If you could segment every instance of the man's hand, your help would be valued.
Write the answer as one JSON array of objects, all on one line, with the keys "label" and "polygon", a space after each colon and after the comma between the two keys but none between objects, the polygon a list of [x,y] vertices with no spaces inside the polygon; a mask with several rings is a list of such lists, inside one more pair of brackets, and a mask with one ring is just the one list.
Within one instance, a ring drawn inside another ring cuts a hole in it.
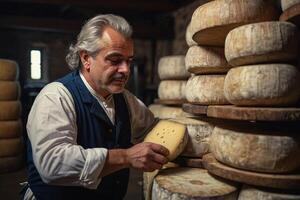
[{"label": "man's hand", "polygon": [[147,172],[152,171],[156,169],[161,169],[163,165],[167,163],[168,159],[165,157],[169,155],[169,153],[168,149],[167,149],[161,145],[153,143],[145,142],[144,143],[140,143],[126,150],[126,154],[127,160],[131,167],[142,170]]}]

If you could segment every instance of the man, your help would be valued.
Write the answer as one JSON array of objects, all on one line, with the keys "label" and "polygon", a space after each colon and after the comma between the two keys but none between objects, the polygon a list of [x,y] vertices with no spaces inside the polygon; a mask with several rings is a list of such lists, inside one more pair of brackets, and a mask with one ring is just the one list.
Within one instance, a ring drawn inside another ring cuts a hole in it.
[{"label": "man", "polygon": [[133,58],[133,43],[130,37],[132,32],[131,28],[124,18],[113,15],[98,15],[87,22],[82,28],[75,45],[71,45],[69,53],[66,59],[73,72],[55,82],[48,84],[37,97],[33,105],[28,118],[27,127],[28,136],[27,153],[28,177],[29,187],[26,192],[25,199],[35,198],[56,200],[63,199],[102,199],[109,200],[122,199],[126,193],[130,167],[146,171],[151,171],[161,168],[167,161],[168,150],[160,145],[149,143],[140,143],[132,146],[131,142],[140,142],[148,130],[155,122],[153,115],[138,99],[124,88],[130,74],[130,64]]}]

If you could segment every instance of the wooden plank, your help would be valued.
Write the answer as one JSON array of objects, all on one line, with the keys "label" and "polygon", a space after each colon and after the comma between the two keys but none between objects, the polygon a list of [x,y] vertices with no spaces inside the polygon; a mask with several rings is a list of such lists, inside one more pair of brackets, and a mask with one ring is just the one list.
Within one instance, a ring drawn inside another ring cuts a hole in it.
[{"label": "wooden plank", "polygon": [[299,27],[300,25],[300,4],[297,4],[289,8],[282,13],[280,17],[280,21],[288,21],[293,23]]},{"label": "wooden plank", "polygon": [[183,167],[202,168],[203,168],[203,162],[201,158],[193,158],[182,156],[180,156],[176,158],[173,162],[178,164]]},{"label": "wooden plank", "polygon": [[194,115],[205,115],[207,114],[207,110],[208,106],[203,105],[199,105],[187,103],[184,103],[182,107],[183,111]]}]

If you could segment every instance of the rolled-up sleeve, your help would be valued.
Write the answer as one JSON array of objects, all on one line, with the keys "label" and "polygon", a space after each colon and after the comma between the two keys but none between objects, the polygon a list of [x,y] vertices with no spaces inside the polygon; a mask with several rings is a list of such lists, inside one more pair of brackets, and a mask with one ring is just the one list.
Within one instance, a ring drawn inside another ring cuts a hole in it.
[{"label": "rolled-up sleeve", "polygon": [[101,181],[100,174],[106,161],[107,149],[103,148],[97,148],[85,149],[81,146],[77,144],[77,134],[76,115],[73,98],[67,89],[61,83],[55,82],[46,86],[37,97],[28,116],[27,129],[28,136],[31,143],[34,163],[43,181],[49,184],[71,186],[82,186],[91,189],[96,189]]}]

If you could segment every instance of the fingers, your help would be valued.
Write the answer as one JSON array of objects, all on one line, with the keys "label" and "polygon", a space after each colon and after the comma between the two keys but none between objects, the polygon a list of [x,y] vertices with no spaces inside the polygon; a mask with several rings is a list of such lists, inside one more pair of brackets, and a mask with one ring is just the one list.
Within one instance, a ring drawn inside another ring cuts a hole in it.
[{"label": "fingers", "polygon": [[169,154],[169,150],[163,146],[158,144],[152,143],[150,143],[150,146],[153,151],[159,154],[162,154],[164,156],[168,156]]},{"label": "fingers", "polygon": [[153,152],[151,156],[152,161],[153,161],[162,165],[167,163],[168,161],[168,159],[164,156],[160,154]]}]

